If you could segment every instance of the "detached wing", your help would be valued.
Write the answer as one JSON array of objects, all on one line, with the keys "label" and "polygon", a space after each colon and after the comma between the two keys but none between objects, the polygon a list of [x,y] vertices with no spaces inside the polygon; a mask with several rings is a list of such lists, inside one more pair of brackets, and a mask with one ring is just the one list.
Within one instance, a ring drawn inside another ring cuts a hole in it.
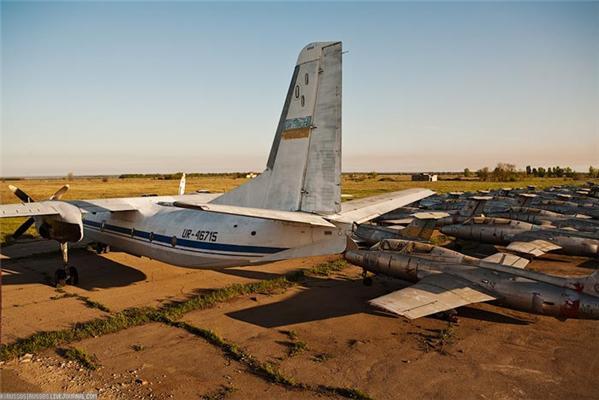
[{"label": "detached wing", "polygon": [[19,217],[27,217],[38,216],[55,215],[59,214],[58,210],[50,204],[43,202],[33,202],[35,203],[15,204],[10,204],[0,205],[0,218]]},{"label": "detached wing", "polygon": [[506,248],[509,250],[525,254],[530,254],[536,257],[540,256],[550,251],[557,250],[561,249],[561,247],[555,244],[545,240],[539,239],[529,241],[519,240],[510,243]]},{"label": "detached wing", "polygon": [[362,223],[371,220],[389,212],[423,199],[434,194],[433,191],[426,189],[409,189],[380,195],[342,203],[342,208],[340,213],[328,216],[327,220],[344,223]]},{"label": "detached wing", "polygon": [[495,297],[484,292],[470,282],[445,273],[441,273],[425,277],[413,286],[393,292],[384,296],[371,300],[369,303],[375,306],[408,318],[413,319],[433,314],[469,304],[494,300]]}]

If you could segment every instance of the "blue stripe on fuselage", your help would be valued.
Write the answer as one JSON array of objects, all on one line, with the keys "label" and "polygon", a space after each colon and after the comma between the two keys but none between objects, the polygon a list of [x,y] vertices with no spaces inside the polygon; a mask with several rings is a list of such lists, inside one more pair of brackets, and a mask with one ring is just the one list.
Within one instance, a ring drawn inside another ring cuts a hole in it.
[{"label": "blue stripe on fuselage", "polygon": [[[184,247],[195,248],[204,250],[221,251],[241,253],[248,253],[271,254],[286,250],[288,248],[270,247],[256,246],[240,245],[206,242],[184,239],[177,237],[175,247]],[[95,221],[83,220],[83,224],[108,231],[116,232],[134,238],[138,238],[150,240],[150,232],[133,229],[133,235],[131,235],[132,231],[130,228],[126,228],[106,223],[103,224]],[[152,235],[152,241],[164,243],[171,245],[173,237],[154,233]]]}]

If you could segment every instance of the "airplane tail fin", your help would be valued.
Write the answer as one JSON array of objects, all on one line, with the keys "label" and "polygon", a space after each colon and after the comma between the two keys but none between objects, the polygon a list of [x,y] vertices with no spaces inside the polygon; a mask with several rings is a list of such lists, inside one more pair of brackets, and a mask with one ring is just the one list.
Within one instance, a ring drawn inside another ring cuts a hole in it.
[{"label": "airplane tail fin", "polygon": [[459,211],[459,215],[465,217],[469,217],[484,216],[484,209],[487,202],[493,198],[490,196],[471,196],[466,203],[463,208]]},{"label": "airplane tail fin", "polygon": [[178,195],[184,195],[185,193],[186,181],[186,177],[185,173],[183,173],[180,180],[179,185],[178,191]]},{"label": "airplane tail fin", "polygon": [[427,241],[430,240],[436,226],[436,218],[421,218],[416,217],[412,221],[408,226],[401,231],[401,235],[402,237],[414,240],[423,240]]},{"label": "airplane tail fin", "polygon": [[340,181],[341,177],[341,89],[342,42],[319,42],[307,45],[300,53],[291,80],[268,160],[266,169],[262,174],[241,186],[215,199],[213,203],[248,207],[292,211],[301,211],[322,214],[331,214],[341,211]]}]

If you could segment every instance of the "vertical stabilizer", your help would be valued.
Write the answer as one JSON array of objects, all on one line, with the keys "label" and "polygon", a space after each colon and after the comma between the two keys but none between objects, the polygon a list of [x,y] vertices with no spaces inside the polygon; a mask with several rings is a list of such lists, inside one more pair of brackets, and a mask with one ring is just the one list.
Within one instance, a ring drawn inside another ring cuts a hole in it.
[{"label": "vertical stabilizer", "polygon": [[341,148],[341,86],[342,46],[341,42],[319,42],[307,45],[300,53],[292,77],[268,160],[266,170],[258,177],[214,200],[212,203],[278,210],[312,212],[322,214],[332,214],[340,211]]}]

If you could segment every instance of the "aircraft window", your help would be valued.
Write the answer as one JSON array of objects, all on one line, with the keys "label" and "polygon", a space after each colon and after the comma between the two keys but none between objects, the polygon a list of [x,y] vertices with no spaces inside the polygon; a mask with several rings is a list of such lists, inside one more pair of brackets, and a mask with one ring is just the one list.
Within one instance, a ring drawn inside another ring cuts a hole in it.
[{"label": "aircraft window", "polygon": [[332,231],[325,231],[324,234],[327,235],[332,235]]},{"label": "aircraft window", "polygon": [[300,90],[299,85],[296,85],[295,90],[295,97],[298,98],[299,98],[300,92]]},{"label": "aircraft window", "polygon": [[308,85],[309,81],[309,76],[307,72],[305,75],[305,84]]},{"label": "aircraft window", "polygon": [[171,243],[172,247],[175,247],[177,243],[177,237],[175,236],[173,236],[171,240]]},{"label": "aircraft window", "polygon": [[305,104],[305,98],[302,94],[301,99],[301,106],[303,107]]},{"label": "aircraft window", "polygon": [[251,234],[253,236],[257,235],[256,234],[256,231],[252,231]]}]

